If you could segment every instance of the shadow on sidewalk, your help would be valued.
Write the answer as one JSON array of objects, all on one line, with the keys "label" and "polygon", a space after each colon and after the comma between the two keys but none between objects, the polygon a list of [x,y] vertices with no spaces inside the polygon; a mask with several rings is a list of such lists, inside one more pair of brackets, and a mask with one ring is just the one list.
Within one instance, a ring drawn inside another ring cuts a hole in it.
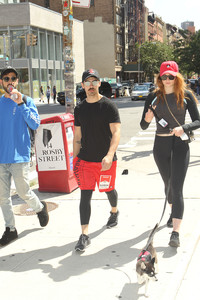
[{"label": "shadow on sidewalk", "polygon": [[[54,246],[22,253],[22,252],[0,257],[1,267],[1,271],[23,272],[40,269],[43,273],[48,274],[49,278],[56,282],[62,282],[74,276],[78,276],[91,270],[100,268],[106,270],[112,269],[113,270],[120,271],[118,269],[135,260],[137,257],[141,249],[136,248],[133,247],[147,238],[151,230],[149,230],[132,239],[108,246],[98,252],[87,255],[87,249],[83,256],[73,250],[77,241],[72,242],[61,246]],[[93,239],[102,234],[106,229],[105,225],[104,227],[90,234],[92,243],[93,243]],[[58,259],[55,267],[48,261]],[[20,238],[28,234],[27,230],[20,234]],[[133,263],[133,274],[135,271],[135,263]],[[163,226],[158,229],[161,230],[166,226]],[[31,230],[28,232],[32,232],[35,230]],[[62,257],[60,261],[58,257]]]}]

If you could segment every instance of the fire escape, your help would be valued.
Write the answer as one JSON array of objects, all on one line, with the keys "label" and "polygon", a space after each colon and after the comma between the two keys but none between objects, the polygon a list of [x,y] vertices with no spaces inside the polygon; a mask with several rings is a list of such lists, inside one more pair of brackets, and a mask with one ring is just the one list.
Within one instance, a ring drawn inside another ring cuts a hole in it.
[{"label": "fire escape", "polygon": [[140,44],[144,42],[144,0],[129,0],[127,1],[128,9],[128,38],[129,58],[129,62],[133,62],[137,61],[137,57],[136,44]]}]

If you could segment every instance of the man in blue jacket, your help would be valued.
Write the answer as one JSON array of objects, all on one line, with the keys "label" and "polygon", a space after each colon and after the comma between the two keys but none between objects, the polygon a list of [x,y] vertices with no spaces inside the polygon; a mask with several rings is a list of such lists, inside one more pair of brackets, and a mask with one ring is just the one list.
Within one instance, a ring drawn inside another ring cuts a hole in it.
[{"label": "man in blue jacket", "polygon": [[0,246],[4,246],[8,244],[12,241],[18,238],[17,231],[15,227],[15,220],[13,212],[10,194],[11,180],[11,176],[13,177],[18,195],[35,211],[39,219],[40,224],[42,227],[46,226],[49,220],[48,212],[46,203],[44,201],[40,201],[33,191],[30,188],[28,179],[30,155],[30,151],[31,147],[28,126],[33,130],[37,129],[40,123],[40,120],[37,109],[31,98],[27,97],[26,103],[24,103],[22,94],[17,90],[18,78],[18,74],[15,68],[8,66],[1,71],[0,82],[5,92],[5,93],[0,99],[0,203],[5,223],[6,229],[0,241]]}]

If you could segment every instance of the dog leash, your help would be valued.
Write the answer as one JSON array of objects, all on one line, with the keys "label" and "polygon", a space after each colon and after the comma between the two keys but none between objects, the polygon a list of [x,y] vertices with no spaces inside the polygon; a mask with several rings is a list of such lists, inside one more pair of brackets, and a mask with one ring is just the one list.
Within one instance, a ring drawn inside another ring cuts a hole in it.
[{"label": "dog leash", "polygon": [[145,249],[142,251],[147,251],[147,249],[152,241],[154,236],[158,229],[163,218],[165,211],[167,202],[167,198],[166,196],[163,209],[161,217],[159,222],[157,223],[156,224],[152,230],[149,236],[149,238],[146,245]]}]

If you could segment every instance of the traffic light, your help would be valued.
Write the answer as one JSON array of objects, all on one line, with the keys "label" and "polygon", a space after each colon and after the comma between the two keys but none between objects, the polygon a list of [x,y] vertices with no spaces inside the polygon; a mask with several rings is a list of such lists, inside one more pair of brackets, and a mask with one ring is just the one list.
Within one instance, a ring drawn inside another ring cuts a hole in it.
[{"label": "traffic light", "polygon": [[37,41],[38,39],[37,35],[32,34],[32,46],[36,46],[37,45]]},{"label": "traffic light", "polygon": [[28,32],[27,37],[27,46],[33,45],[32,44],[32,34],[29,34]]}]

